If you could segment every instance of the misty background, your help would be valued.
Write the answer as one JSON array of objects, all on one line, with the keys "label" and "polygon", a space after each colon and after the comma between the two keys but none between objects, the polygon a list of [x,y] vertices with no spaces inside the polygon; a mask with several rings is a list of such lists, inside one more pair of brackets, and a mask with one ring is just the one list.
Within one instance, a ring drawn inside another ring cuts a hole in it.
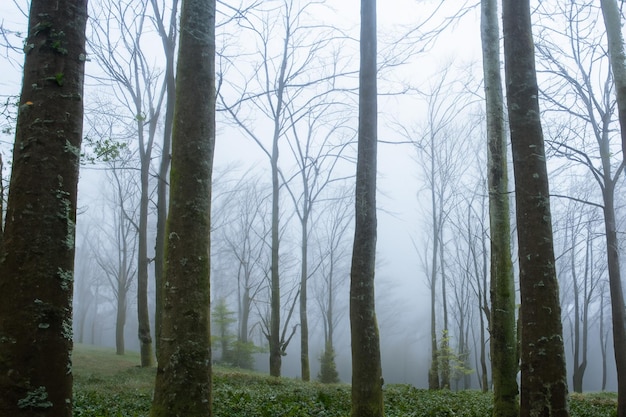
[{"label": "misty background", "polygon": [[[488,225],[485,176],[486,154],[481,77],[479,9],[470,2],[397,0],[378,5],[380,69],[379,80],[378,250],[376,286],[384,381],[426,387],[430,357],[430,280],[433,209],[444,212],[444,251],[437,272],[447,283],[451,346],[464,356],[469,376],[459,375],[453,388],[468,378],[471,388],[479,388],[479,357],[481,343],[489,348],[477,293],[482,275],[488,267]],[[308,299],[311,376],[317,376],[325,340],[324,315],[328,296],[329,240],[337,239],[333,251],[334,344],[340,380],[350,382],[350,346],[348,312],[348,287],[352,233],[352,197],[356,123],[355,71],[358,67],[358,1],[276,2],[249,11],[247,21],[236,14],[251,2],[218,4],[219,91],[212,222],[212,308],[223,299],[234,320],[227,327],[231,335],[237,335],[240,317],[242,267],[248,269],[253,294],[247,334],[250,340],[262,350],[268,346],[262,330],[268,307],[270,188],[269,161],[261,146],[271,138],[273,122],[260,100],[240,100],[244,91],[263,99],[263,70],[275,77],[279,67],[286,15],[283,4],[306,10],[296,24],[315,29],[314,34],[294,39],[292,66],[307,63],[300,74],[302,83],[332,68],[332,82],[290,97],[296,107],[323,93],[329,100],[285,132],[281,145],[281,285],[284,320],[296,302],[286,333],[295,332],[283,361],[282,375],[300,377],[297,299],[300,268],[300,226],[296,209],[302,192],[296,146],[311,136],[311,149],[318,149],[315,169],[329,175],[312,212],[310,225]],[[145,16],[140,42],[134,43],[132,29],[137,27],[139,15],[124,14],[119,1],[90,1],[89,58],[85,91],[85,154],[79,187],[74,298],[74,342],[116,347],[116,325],[123,316],[123,349],[139,351],[136,296],[139,151],[136,126],[157,102],[163,77],[163,55],[149,9],[141,9],[141,2],[125,1]],[[588,363],[583,384],[585,390],[600,391],[605,363],[606,390],[616,390],[601,210],[582,201],[600,204],[599,189],[590,174],[557,144],[568,139],[590,155],[598,149],[584,139],[589,127],[572,119],[578,109],[577,98],[558,77],[557,62],[578,76],[582,70],[562,56],[568,53],[571,8],[535,4],[537,55],[545,133],[550,157],[552,199],[557,265],[561,287],[565,344],[570,385],[573,366],[575,325],[583,319],[574,315],[575,283],[581,282],[588,294]],[[12,140],[26,17],[27,1],[14,0],[0,5],[4,33],[0,90],[4,105],[0,149],[4,163],[1,180],[7,189]],[[588,46],[606,43],[600,27],[595,26],[599,11],[590,6],[577,15],[584,24],[583,46],[591,52],[578,57],[588,71],[600,101],[610,89],[607,83],[609,57]],[[116,57],[146,98],[144,113],[132,112],[132,99],[104,64]],[[155,141],[150,179],[149,258],[154,255],[155,224],[154,203],[162,134],[162,120],[155,124]],[[616,185],[618,231],[624,228],[622,179]],[[132,56],[140,49],[147,76],[133,75]],[[256,370],[268,372],[268,353],[254,353]],[[148,290],[151,315],[154,311],[154,280],[152,263]],[[440,324],[444,305],[439,293],[436,308]],[[227,109],[229,105],[238,108],[239,122]],[[216,342],[212,353],[219,360],[221,350]],[[622,156],[618,145],[612,151],[616,161]],[[257,144],[246,129],[262,139]],[[260,45],[268,46],[264,57]]]}]

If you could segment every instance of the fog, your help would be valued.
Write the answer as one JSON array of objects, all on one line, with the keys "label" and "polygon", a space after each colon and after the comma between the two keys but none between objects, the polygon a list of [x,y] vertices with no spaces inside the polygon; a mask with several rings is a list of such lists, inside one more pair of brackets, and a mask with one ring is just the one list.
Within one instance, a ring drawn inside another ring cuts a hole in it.
[{"label": "fog", "polygon": [[[482,95],[480,59],[479,11],[474,7],[438,37],[427,49],[399,65],[381,71],[379,108],[378,225],[376,290],[378,323],[380,328],[383,376],[386,384],[405,383],[426,389],[430,359],[430,297],[427,254],[431,244],[427,179],[419,164],[419,153],[414,145],[407,144],[406,131],[418,135],[427,130],[425,93],[445,69],[450,70],[450,98],[465,89],[471,94]],[[115,249],[106,238],[108,227],[115,224],[114,189],[104,164],[84,164],[79,185],[74,312],[74,342],[115,347],[115,293],[112,282],[95,260],[98,255],[116,257]],[[267,156],[223,112],[218,115],[218,133],[215,156],[215,210],[228,203],[234,184],[242,184],[244,179],[259,180],[261,190],[270,177]],[[475,196],[485,195],[478,178],[485,151],[481,128],[480,100],[474,97],[475,103],[459,114],[460,127],[449,136],[468,162],[454,191],[476,186]],[[224,220],[230,213],[214,211],[215,230],[213,242],[212,300],[224,298],[232,312],[237,313],[237,265],[225,253]],[[283,187],[281,196],[283,304],[282,319],[286,317],[298,277],[298,231],[291,204]],[[337,278],[344,282],[338,285],[335,296],[336,329],[333,335],[338,373],[342,382],[350,382],[351,370],[348,301],[349,256],[338,265]],[[607,339],[600,337],[599,318],[600,305],[597,298],[589,305],[593,316],[589,333],[588,365],[585,372],[584,390],[599,391],[602,385],[602,355],[600,342],[606,341],[607,390],[616,391],[616,376],[610,331]],[[416,8],[431,10],[435,2],[398,1],[389,6],[379,4],[380,51],[394,50],[389,45],[406,31],[405,25],[415,24]],[[319,374],[319,356],[324,348],[324,334],[321,311],[315,299],[316,276],[309,281],[309,347],[312,379]],[[336,12],[319,18],[325,23],[339,26],[354,37],[357,29],[358,2],[351,0],[335,4]],[[581,186],[574,180],[581,172],[553,158],[550,162],[552,188],[564,193]],[[137,351],[136,283],[132,283],[128,297],[124,337],[126,351]],[[572,321],[567,276],[562,276],[564,337],[570,385],[573,357],[571,326]],[[478,389],[478,307],[471,307],[471,329],[468,346],[471,388]],[[261,323],[266,311],[267,293],[259,293],[250,320],[250,337],[258,346],[267,347]],[[283,359],[282,376],[300,378],[300,341],[297,329]],[[556,256],[563,256],[563,263],[558,265],[565,275],[568,250],[563,248],[565,207],[555,201]],[[10,54],[7,75],[0,83],[3,98],[19,93],[19,60]],[[116,93],[93,78],[89,78],[85,93],[88,106],[93,113],[101,98],[110,100]],[[457,256],[454,245],[460,238],[451,226],[446,232],[451,277],[462,283],[461,268],[454,269]],[[24,23],[19,14],[4,2],[0,9],[7,22],[19,27]],[[296,164],[290,159],[289,147],[283,143],[281,150],[281,168],[288,177]],[[5,161],[10,160],[11,129],[0,135],[0,150]],[[595,258],[598,282],[606,280],[606,273],[601,265],[605,255],[598,241]],[[268,353],[257,353],[254,368],[268,373]],[[155,215],[150,213],[149,256],[154,256]],[[154,276],[151,262],[149,291],[150,309],[154,316]],[[92,77],[102,74],[95,59],[87,65]],[[346,163],[336,176],[349,176],[353,165]],[[250,115],[256,127],[263,127],[270,122]],[[291,329],[298,324],[297,308],[286,328]],[[437,320],[441,324],[442,304],[438,299]],[[354,129],[355,119],[353,113],[345,125]],[[604,316],[604,331],[610,328],[610,316]],[[5,166],[2,178],[6,181],[10,167]],[[130,144],[132,157],[136,158],[136,145]],[[236,335],[238,323],[232,323],[230,331]],[[350,246],[352,237],[350,232],[343,239]],[[459,199],[454,209],[464,213]],[[453,346],[459,334],[451,330]],[[450,14],[443,9],[438,16],[442,19]],[[353,43],[343,50],[355,53]],[[617,217],[623,221],[623,203]],[[153,182],[158,162],[154,159]],[[450,329],[456,326],[451,316]],[[564,176],[566,167],[572,174]]]}]

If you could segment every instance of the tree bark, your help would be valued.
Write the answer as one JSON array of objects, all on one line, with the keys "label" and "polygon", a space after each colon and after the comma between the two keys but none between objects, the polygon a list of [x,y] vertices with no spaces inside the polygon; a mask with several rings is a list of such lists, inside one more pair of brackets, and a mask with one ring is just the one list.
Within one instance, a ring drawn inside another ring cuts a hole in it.
[{"label": "tree bark", "polygon": [[510,242],[510,217],[508,185],[507,151],[500,60],[500,39],[497,6],[497,0],[481,0],[481,34],[486,104],[489,207],[490,232],[491,236],[490,286],[491,308],[490,329],[492,377],[494,394],[494,405],[493,416],[502,417],[517,417],[519,412],[517,375],[518,369],[517,350],[517,338],[515,320],[515,287]]},{"label": "tree bark", "polygon": [[160,352],[151,417],[169,416],[204,417],[212,415],[211,400],[210,290],[210,228],[211,186],[215,133],[215,0],[185,0],[182,4],[174,122],[172,142],[172,162],[170,178],[170,200],[167,227],[166,257],[163,289]]},{"label": "tree bark", "polygon": [[28,35],[24,43],[25,57],[23,82],[17,123],[3,243],[0,255],[0,345],[0,415],[16,417],[46,416],[63,417],[72,415],[72,375],[71,368],[72,332],[72,305],[77,187],[83,123],[83,91],[87,10],[87,0],[31,0]]},{"label": "tree bark", "polygon": [[376,201],[377,149],[377,121],[376,0],[361,0],[360,70],[359,81],[359,116],[355,211],[355,232],[352,259],[350,293],[350,312],[352,355],[352,417],[383,417],[382,376],[379,335],[375,311],[375,293],[374,289],[376,242],[377,234]]},{"label": "tree bark", "polygon": [[520,271],[521,319],[521,390],[520,417],[542,416],[569,417],[567,398],[568,393],[562,330],[558,282],[556,277],[547,170],[539,105],[529,0],[503,0],[504,47],[507,94],[515,179],[516,207]]}]

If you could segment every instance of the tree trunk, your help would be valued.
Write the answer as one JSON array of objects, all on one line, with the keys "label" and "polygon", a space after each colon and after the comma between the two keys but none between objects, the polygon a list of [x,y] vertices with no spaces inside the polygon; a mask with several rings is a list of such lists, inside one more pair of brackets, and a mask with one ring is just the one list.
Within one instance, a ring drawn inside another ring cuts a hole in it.
[{"label": "tree trunk", "polygon": [[569,417],[567,397],[568,393],[562,331],[559,291],[555,268],[548,181],[542,129],[540,118],[529,0],[503,0],[504,47],[507,95],[514,166],[520,273],[521,319],[521,390],[520,417],[540,416]]},{"label": "tree trunk", "polygon": [[24,43],[25,58],[23,82],[17,123],[3,243],[0,254],[0,351],[0,415],[15,417],[48,416],[63,417],[72,415],[72,374],[71,369],[72,333],[72,306],[77,188],[83,116],[83,92],[87,0],[31,0],[28,35]]},{"label": "tree trunk", "polygon": [[359,81],[359,117],[355,212],[355,230],[351,270],[350,299],[350,313],[352,356],[352,417],[383,417],[382,376],[379,335],[375,311],[375,293],[374,289],[376,242],[377,234],[376,201],[377,149],[377,123],[376,0],[361,0],[360,70]]},{"label": "tree trunk", "polygon": [[148,302],[148,258],[147,241],[148,211],[149,197],[148,193],[149,181],[150,157],[141,151],[142,155],[141,160],[141,187],[140,208],[138,238],[138,265],[137,288],[138,337],[140,344],[140,359],[142,367],[148,367],[152,366],[152,340],[150,326]]},{"label": "tree trunk", "polygon": [[[309,211],[307,207],[303,210],[302,229],[301,254],[302,258],[301,271],[300,294],[300,316],[301,348],[301,363],[302,381],[310,381],[310,373],[308,341],[308,328],[307,305],[307,289],[308,267],[308,223]],[[307,191],[307,187],[305,185],[304,205],[308,204],[309,197]]]},{"label": "tree trunk", "polygon": [[489,212],[491,240],[490,294],[491,300],[491,317],[489,321],[494,405],[493,415],[500,417],[517,417],[519,409],[518,404],[518,387],[517,380],[518,364],[516,351],[517,347],[517,338],[515,320],[515,288],[510,243],[510,215],[508,189],[507,151],[500,60],[500,39],[497,6],[497,0],[481,0],[481,33],[486,104],[488,159]]},{"label": "tree trunk", "polygon": [[117,295],[117,303],[116,326],[116,355],[125,355],[124,331],[126,318],[126,290],[118,288]]},{"label": "tree trunk", "polygon": [[[617,100],[618,116],[621,134],[623,158],[626,158],[626,54],[624,50],[624,41],[621,29],[622,29],[621,16],[616,0],[601,0],[600,2],[608,40],[608,51],[610,60],[610,64],[613,75]],[[623,417],[622,413],[619,417]]]},{"label": "tree trunk", "polygon": [[158,12],[158,6],[156,0],[151,0],[156,19],[159,35],[162,42],[166,60],[165,79],[167,95],[165,117],[163,129],[163,139],[157,189],[157,226],[155,242],[155,262],[154,266],[155,274],[155,351],[158,362],[162,298],[162,287],[165,251],[165,237],[167,214],[167,192],[168,186],[167,179],[170,163],[171,137],[175,102],[175,51],[177,28],[176,20],[178,4],[178,0],[172,1],[169,30],[168,33]]},{"label": "tree trunk", "polygon": [[626,417],[626,377],[623,375],[626,370],[626,314],[621,279],[619,252],[619,248],[617,236],[614,202],[614,182],[606,183],[603,190],[604,202],[604,212],[607,252],[607,258],[609,274],[609,284],[611,299],[611,306],[613,330],[613,343],[617,373],[618,387],[618,417]]},{"label": "tree trunk", "polygon": [[280,338],[280,289],[279,266],[279,184],[278,161],[278,131],[276,131],[273,143],[273,148],[271,160],[272,178],[272,211],[271,242],[271,286],[269,346],[270,352],[269,362],[270,368],[270,375],[276,377],[280,377],[281,373],[282,356]]},{"label": "tree trunk", "polygon": [[280,331],[280,285],[279,262],[279,247],[280,243],[279,230],[279,199],[280,195],[279,170],[278,162],[279,158],[279,149],[278,145],[281,129],[281,118],[283,110],[283,95],[286,81],[285,77],[289,53],[289,40],[291,34],[288,27],[283,46],[283,55],[278,82],[275,119],[274,117],[274,130],[270,158],[272,177],[271,254],[271,278],[269,346],[270,352],[269,363],[271,376],[279,377],[281,373],[283,347],[281,342]]},{"label": "tree trunk", "polygon": [[[618,383],[618,417],[626,417],[626,317],[619,265],[619,259],[614,210],[611,206],[612,216],[612,220],[607,219],[608,199],[613,207],[613,194],[608,198],[608,190],[603,190],[605,207],[605,222],[608,256],[609,277],[611,298],[614,348]],[[622,143],[623,158],[626,158],[626,55],[624,51],[624,42],[621,30],[620,12],[618,8],[616,0],[601,0],[601,6],[607,34],[609,54],[615,87]]]},{"label": "tree trunk", "polygon": [[210,229],[211,185],[215,135],[215,0],[187,0],[182,3],[176,90],[177,94],[172,142],[172,163],[170,179],[170,197],[163,292],[163,302],[160,351],[151,417],[169,416],[211,417],[211,357],[210,334]]},{"label": "tree trunk", "polygon": [[[430,296],[431,318],[430,323],[431,345],[431,364],[428,375],[429,389],[436,390],[440,388],[438,358],[438,349],[436,319],[436,293],[438,249],[439,239],[440,234],[438,225],[436,197],[434,186],[434,177],[431,184],[431,200],[433,231],[433,246],[430,283]],[[434,155],[433,151],[434,139],[431,138],[431,175],[434,175]]]}]

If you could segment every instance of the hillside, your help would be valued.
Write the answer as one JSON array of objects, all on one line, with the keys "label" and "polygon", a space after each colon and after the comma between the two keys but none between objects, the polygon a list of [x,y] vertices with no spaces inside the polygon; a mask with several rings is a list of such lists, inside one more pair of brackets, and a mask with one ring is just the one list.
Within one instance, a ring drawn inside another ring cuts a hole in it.
[{"label": "hillside", "polygon": [[[284,378],[276,379],[262,374],[219,367],[214,368],[214,417],[271,417],[278,416],[307,417],[311,416],[340,417],[350,416],[350,386],[346,384],[325,385]],[[138,368],[139,359],[138,354],[132,353],[122,356],[115,355],[114,350],[83,345],[76,345],[74,353],[75,396],[74,405],[74,416],[79,417],[148,417],[155,370]],[[474,391],[454,392],[444,391],[432,392],[403,385],[385,386],[385,413],[387,417],[414,416],[428,416],[487,417],[491,415],[491,395]],[[572,417],[610,417],[615,415],[616,395],[604,394],[573,395],[570,400]]]}]

